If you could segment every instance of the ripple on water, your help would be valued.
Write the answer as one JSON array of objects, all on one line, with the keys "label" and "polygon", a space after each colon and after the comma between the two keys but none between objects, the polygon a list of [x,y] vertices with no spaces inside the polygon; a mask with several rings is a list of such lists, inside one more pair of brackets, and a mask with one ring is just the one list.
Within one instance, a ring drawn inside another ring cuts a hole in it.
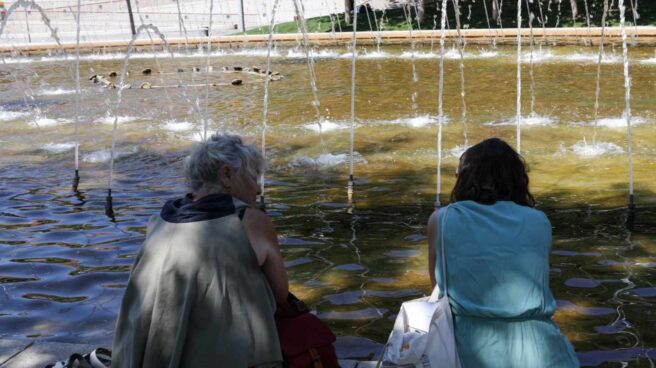
[{"label": "ripple on water", "polygon": [[329,302],[334,305],[348,305],[357,304],[361,302],[361,298],[364,293],[362,290],[352,291],[336,294],[324,295],[323,298]]},{"label": "ripple on water", "polygon": [[330,311],[318,314],[319,319],[338,320],[365,320],[381,318],[387,311],[387,309],[381,308],[366,308],[358,310],[350,311]]},{"label": "ripple on water", "polygon": [[615,334],[624,331],[626,328],[631,327],[629,323],[623,320],[619,320],[614,322],[609,325],[597,326],[594,327],[594,330],[602,334]]},{"label": "ripple on water", "polygon": [[578,356],[581,366],[599,366],[607,362],[628,362],[647,357],[651,359],[656,359],[656,347],[633,347],[631,348],[612,350],[603,350],[583,352],[579,352]]},{"label": "ripple on water", "polygon": [[367,269],[363,266],[359,264],[343,264],[345,265],[340,265],[333,268],[334,270],[345,271],[359,271]]},{"label": "ripple on water", "polygon": [[376,342],[367,338],[356,336],[338,336],[334,344],[337,355],[339,359],[351,359],[356,360],[360,359],[369,360],[376,360],[380,358],[384,345]]},{"label": "ripple on water", "polygon": [[290,268],[306,264],[313,262],[313,260],[307,257],[303,257],[292,260],[283,262],[286,268]]},{"label": "ripple on water", "polygon": [[319,245],[323,245],[324,243],[316,241],[306,240],[298,238],[286,236],[280,236],[278,240],[280,245],[289,246],[306,246]]},{"label": "ripple on water", "polygon": [[83,301],[88,298],[85,296],[78,296],[72,297],[60,296],[49,294],[29,293],[31,294],[26,294],[22,295],[22,298],[33,300],[43,300],[60,303],[75,303]]},{"label": "ripple on water", "polygon": [[598,257],[602,256],[601,255],[600,253],[594,252],[581,252],[566,250],[554,250],[551,254],[562,256],[566,256],[570,257],[575,256]]},{"label": "ripple on water", "polygon": [[421,255],[421,251],[417,250],[393,250],[385,253],[383,253],[387,256],[395,258],[412,258],[417,257]]},{"label": "ripple on water", "polygon": [[599,286],[600,282],[596,280],[592,279],[584,278],[571,278],[567,280],[563,283],[567,286],[571,287],[580,288],[594,288]]},{"label": "ripple on water", "polygon": [[637,296],[647,298],[656,297],[656,287],[646,287],[644,288],[638,288],[632,289],[631,288],[630,293]]}]

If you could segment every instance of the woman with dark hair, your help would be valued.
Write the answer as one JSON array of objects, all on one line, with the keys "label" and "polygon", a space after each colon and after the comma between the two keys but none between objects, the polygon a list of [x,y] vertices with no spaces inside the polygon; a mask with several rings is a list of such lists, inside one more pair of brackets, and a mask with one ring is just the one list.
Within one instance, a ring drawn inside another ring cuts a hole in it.
[{"label": "woman with dark hair", "polygon": [[529,179],[523,158],[501,139],[490,138],[468,149],[461,157],[455,186],[451,195],[451,204],[434,212],[428,221],[429,261],[429,272],[432,284],[443,287],[440,242],[444,241],[448,293],[454,318],[456,343],[462,367],[578,367],[579,363],[573,348],[551,318],[556,308],[556,302],[549,288],[549,256],[552,242],[551,225],[544,213],[533,208],[535,201],[529,190]]}]

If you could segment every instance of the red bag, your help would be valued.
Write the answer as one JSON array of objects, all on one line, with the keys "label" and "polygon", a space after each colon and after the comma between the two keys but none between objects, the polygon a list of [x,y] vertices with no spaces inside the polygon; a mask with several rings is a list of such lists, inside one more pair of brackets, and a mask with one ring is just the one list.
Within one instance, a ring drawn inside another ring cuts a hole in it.
[{"label": "red bag", "polygon": [[339,368],[337,357],[332,343],[337,339],[329,328],[317,317],[311,313],[305,304],[290,293],[288,296],[287,303],[278,305],[275,318],[282,352],[286,368]]}]

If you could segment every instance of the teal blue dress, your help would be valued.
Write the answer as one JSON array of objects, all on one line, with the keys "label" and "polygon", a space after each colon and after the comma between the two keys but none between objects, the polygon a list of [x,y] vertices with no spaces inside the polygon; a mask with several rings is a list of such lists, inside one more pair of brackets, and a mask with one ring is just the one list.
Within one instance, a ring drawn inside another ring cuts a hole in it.
[{"label": "teal blue dress", "polygon": [[[435,273],[439,286],[443,287],[440,243],[445,230],[444,236],[450,304],[453,312],[457,347],[463,368],[512,367],[578,367],[579,363],[573,347],[551,319],[556,307],[556,302],[549,288],[549,257],[552,239],[550,222],[541,211],[508,201],[499,201],[492,205],[486,205],[471,201],[460,201],[439,210],[438,224],[437,260]],[[446,213],[446,220],[443,230],[443,220]]]}]

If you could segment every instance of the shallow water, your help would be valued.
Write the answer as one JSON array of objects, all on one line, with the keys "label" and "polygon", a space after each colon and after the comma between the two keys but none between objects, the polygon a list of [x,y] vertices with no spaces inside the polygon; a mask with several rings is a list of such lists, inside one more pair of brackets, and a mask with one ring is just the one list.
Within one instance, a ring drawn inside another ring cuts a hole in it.
[{"label": "shallow water", "polygon": [[[125,90],[119,112],[112,111],[117,93],[86,80],[85,76],[120,71],[120,55],[95,55],[82,60],[81,175],[80,193],[72,193],[74,130],[73,63],[55,55],[45,59],[9,60],[0,67],[0,300],[0,338],[29,337],[100,344],[108,344],[130,266],[143,238],[148,217],[157,212],[165,200],[183,194],[181,164],[190,145],[201,136],[205,87],[175,87],[205,83],[205,73],[191,71],[206,64],[197,54],[171,60],[159,54],[160,74],[151,55],[141,55],[131,61],[127,81],[135,87],[146,81],[163,88]],[[389,47],[375,54],[363,49],[358,63],[355,207],[349,207],[346,196],[350,79],[350,64],[346,48],[328,48],[315,51],[325,146],[320,144],[307,69],[300,50],[277,49],[272,68],[286,77],[271,84],[267,191],[268,209],[277,227],[292,289],[341,335],[338,345],[343,357],[366,358],[378,353],[402,301],[429,293],[424,226],[434,203],[438,60],[427,44],[415,58],[419,82],[412,83],[412,59],[404,48]],[[531,168],[532,191],[554,225],[551,283],[559,308],[554,319],[574,344],[585,366],[648,366],[656,356],[654,303],[656,299],[656,184],[653,179],[656,150],[655,112],[656,72],[652,49],[632,48],[635,184],[639,210],[634,228],[624,226],[627,185],[626,130],[620,117],[624,109],[622,69],[611,50],[602,68],[602,93],[597,146],[591,146],[596,67],[595,48],[558,47],[544,50],[535,66],[536,110],[531,116],[528,71],[525,66],[523,153]],[[514,49],[468,47],[465,57],[469,143],[495,135],[514,143],[515,83]],[[219,72],[223,66],[263,66],[262,50],[218,51],[212,61],[210,101],[211,130],[238,132],[254,143],[260,132],[263,78],[255,74]],[[463,149],[458,60],[446,60],[444,189],[448,194],[459,155]],[[119,116],[118,151],[114,185],[115,220],[104,215],[111,128],[115,114]],[[416,85],[418,110],[415,116],[410,99]],[[243,78],[244,86],[231,86],[230,80]],[[141,69],[154,69],[153,75],[142,76]]]}]

